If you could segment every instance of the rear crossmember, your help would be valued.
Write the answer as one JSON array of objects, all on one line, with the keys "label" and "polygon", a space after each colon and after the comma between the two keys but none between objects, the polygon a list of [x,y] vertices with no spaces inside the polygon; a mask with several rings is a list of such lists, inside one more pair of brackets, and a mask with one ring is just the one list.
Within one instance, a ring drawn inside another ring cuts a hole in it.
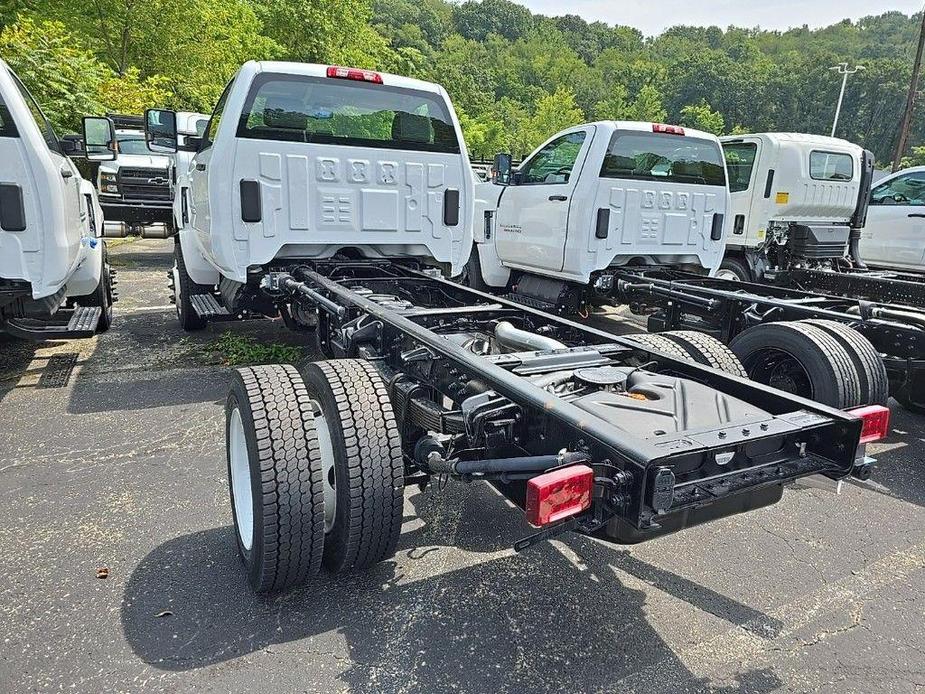
[{"label": "rear crossmember", "polygon": [[[776,502],[781,497],[784,484],[814,474],[840,480],[855,469],[861,422],[842,412],[641,347],[639,343],[449,282],[436,276],[389,262],[364,261],[277,268],[265,275],[260,287],[280,308],[318,311],[318,345],[328,358],[359,358],[373,364],[386,383],[402,439],[406,482],[425,486],[432,478],[489,481],[536,525],[547,525],[539,540],[561,529],[597,535],[615,542],[630,543]],[[547,493],[568,509],[566,517],[536,510],[536,494]],[[577,479],[581,467],[593,470],[585,504]],[[559,488],[545,476],[562,469],[574,471]]]}]

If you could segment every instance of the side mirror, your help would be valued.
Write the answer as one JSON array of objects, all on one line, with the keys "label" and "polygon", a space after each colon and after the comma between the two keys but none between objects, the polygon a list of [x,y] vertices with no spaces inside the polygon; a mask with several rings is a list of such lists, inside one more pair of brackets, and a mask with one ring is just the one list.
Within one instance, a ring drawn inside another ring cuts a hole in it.
[{"label": "side mirror", "polygon": [[495,155],[491,178],[493,183],[505,185],[511,183],[512,167],[512,155],[507,153],[499,153]]},{"label": "side mirror", "polygon": [[83,137],[85,145],[86,157],[89,161],[111,161],[116,159],[117,153],[117,144],[114,125],[111,119],[104,117],[85,116],[83,120]]},{"label": "side mirror", "polygon": [[150,151],[157,153],[176,153],[178,141],[176,119],[176,113],[170,110],[148,109],[145,113],[145,133],[147,146]]},{"label": "side mirror", "polygon": [[198,152],[202,145],[203,139],[204,138],[197,136],[190,135],[185,137],[185,143],[177,148],[181,151],[192,152]]},{"label": "side mirror", "polygon": [[67,135],[62,137],[59,142],[63,153],[70,157],[79,156],[83,155],[84,151],[83,143],[79,135]]}]

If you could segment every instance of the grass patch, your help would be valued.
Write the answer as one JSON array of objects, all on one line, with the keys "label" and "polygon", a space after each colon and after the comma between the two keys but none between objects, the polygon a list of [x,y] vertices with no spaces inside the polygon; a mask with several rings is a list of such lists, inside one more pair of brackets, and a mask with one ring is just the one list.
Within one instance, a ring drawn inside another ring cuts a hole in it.
[{"label": "grass patch", "polygon": [[215,342],[205,347],[205,351],[217,357],[225,366],[236,366],[299,362],[303,356],[303,349],[298,346],[259,342],[253,337],[226,332],[221,335]]}]

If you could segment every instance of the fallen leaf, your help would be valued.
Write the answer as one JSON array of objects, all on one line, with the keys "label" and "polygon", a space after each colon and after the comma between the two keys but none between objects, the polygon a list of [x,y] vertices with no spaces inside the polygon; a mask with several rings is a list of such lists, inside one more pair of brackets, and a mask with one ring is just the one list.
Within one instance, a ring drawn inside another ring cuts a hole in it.
[{"label": "fallen leaf", "polygon": [[109,575],[109,567],[101,567],[96,570],[96,577],[99,579],[107,579]]}]

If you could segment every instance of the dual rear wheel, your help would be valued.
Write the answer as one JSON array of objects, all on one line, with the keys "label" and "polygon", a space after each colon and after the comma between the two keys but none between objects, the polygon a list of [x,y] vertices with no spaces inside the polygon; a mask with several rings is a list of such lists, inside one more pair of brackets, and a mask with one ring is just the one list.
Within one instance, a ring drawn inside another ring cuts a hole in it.
[{"label": "dual rear wheel", "polygon": [[233,515],[238,545],[252,588],[261,593],[296,587],[323,567],[334,573],[370,567],[394,554],[401,528],[404,470],[400,438],[385,384],[371,365],[358,359],[308,363],[299,370],[292,366],[277,365],[237,369],[226,405],[227,457]]},{"label": "dual rear wheel", "polygon": [[632,335],[633,338],[658,352],[708,366],[840,409],[847,409],[872,404],[885,405],[889,398],[889,381],[881,356],[865,337],[847,325],[827,320],[807,320],[795,322],[762,323],[744,331],[731,341],[728,347],[711,336],[693,331],[672,331],[654,334]]}]

